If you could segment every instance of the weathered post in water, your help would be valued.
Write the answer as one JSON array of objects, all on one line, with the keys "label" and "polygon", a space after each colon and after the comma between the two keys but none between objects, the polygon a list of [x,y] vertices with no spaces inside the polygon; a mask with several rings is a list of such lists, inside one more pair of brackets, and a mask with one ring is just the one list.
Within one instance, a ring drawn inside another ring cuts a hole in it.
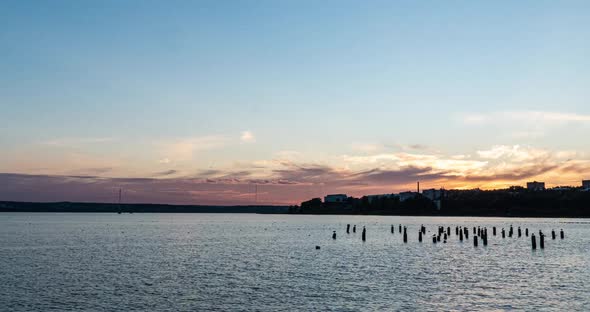
[{"label": "weathered post in water", "polygon": [[399,233],[402,233],[402,227],[400,223],[399,228]]},{"label": "weathered post in water", "polygon": [[354,225],[353,228],[353,233],[356,233],[356,225]]},{"label": "weathered post in water", "polygon": [[422,231],[419,231],[418,239],[420,243],[421,241],[422,243]]},{"label": "weathered post in water", "polygon": [[502,234],[502,238],[505,238],[505,231],[503,227],[501,232]]},{"label": "weathered post in water", "polygon": [[540,236],[540,248],[543,249],[544,249],[544,237],[545,235],[541,233]]},{"label": "weathered post in water", "polygon": [[459,233],[459,237],[461,242],[463,241],[463,231],[460,231]]},{"label": "weathered post in water", "polygon": [[451,234],[451,228],[449,227],[447,227],[447,236],[450,236]]},{"label": "weathered post in water", "polygon": [[496,236],[496,228],[494,225],[493,230],[493,236]]},{"label": "weathered post in water", "polygon": [[347,230],[346,231],[348,235],[350,232],[350,224],[347,224]]},{"label": "weathered post in water", "polygon": [[391,233],[394,234],[395,230],[394,231],[394,227],[395,226],[391,225]]},{"label": "weathered post in water", "polygon": [[487,231],[485,231],[484,230],[482,239],[483,241],[483,245],[486,246],[487,246]]},{"label": "weathered post in water", "polygon": [[407,243],[407,229],[408,228],[404,227],[403,235],[403,239],[404,243]]},{"label": "weathered post in water", "polygon": [[455,231],[457,236],[458,234],[459,236],[459,228],[457,225]]},{"label": "weathered post in water", "polygon": [[474,246],[477,247],[478,245],[478,236],[476,235],[473,236]]},{"label": "weathered post in water", "polygon": [[433,244],[434,242],[436,245],[437,241],[436,235],[433,235],[432,240],[433,240]]},{"label": "weathered post in water", "polygon": [[529,232],[527,227],[525,230],[525,236],[528,237],[529,236]]},{"label": "weathered post in water", "polygon": [[534,234],[532,234],[531,237],[532,249],[535,250],[536,250],[536,239]]},{"label": "weathered post in water", "polygon": [[469,232],[467,228],[465,228],[465,237],[468,241],[469,237]]},{"label": "weathered post in water", "polygon": [[333,233],[332,238],[335,239],[336,239],[336,231],[333,231]]},{"label": "weathered post in water", "polygon": [[562,228],[560,231],[560,238],[563,239],[564,239],[564,232]]},{"label": "weathered post in water", "polygon": [[362,241],[366,241],[366,229],[363,225],[362,236]]},{"label": "weathered post in water", "polygon": [[556,235],[555,230],[552,229],[552,240],[555,240],[556,239]]},{"label": "weathered post in water", "polygon": [[522,235],[522,231],[519,225],[518,230],[518,237],[520,238]]}]

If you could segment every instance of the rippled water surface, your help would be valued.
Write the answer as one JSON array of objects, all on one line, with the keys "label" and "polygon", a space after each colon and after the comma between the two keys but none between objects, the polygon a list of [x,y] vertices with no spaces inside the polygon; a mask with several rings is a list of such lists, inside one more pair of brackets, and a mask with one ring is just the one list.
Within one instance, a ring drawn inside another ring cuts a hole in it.
[{"label": "rippled water surface", "polygon": [[[85,310],[90,311],[134,310],[165,311],[282,311],[305,310],[362,311],[373,310],[512,310],[590,311],[590,219],[433,218],[429,217],[331,216],[311,216],[222,214],[85,214],[1,213],[0,218],[0,309],[7,311]],[[510,225],[525,227],[536,233],[542,229],[547,235],[544,250],[531,251],[530,238],[492,236],[490,228],[488,246],[474,247],[472,240],[460,242],[453,232],[447,243],[433,244],[430,237],[438,225],[491,226],[508,229]],[[566,239],[551,240],[550,230],[564,228]],[[404,244],[397,227],[400,223],[408,227],[408,243]],[[422,223],[429,232],[422,243],[418,243],[417,232]],[[345,234],[346,223],[357,224],[357,233]],[[364,225],[367,229],[367,241],[362,243],[360,231]],[[395,234],[390,233],[391,224],[397,225]],[[332,230],[337,230],[337,240],[332,239]]]}]

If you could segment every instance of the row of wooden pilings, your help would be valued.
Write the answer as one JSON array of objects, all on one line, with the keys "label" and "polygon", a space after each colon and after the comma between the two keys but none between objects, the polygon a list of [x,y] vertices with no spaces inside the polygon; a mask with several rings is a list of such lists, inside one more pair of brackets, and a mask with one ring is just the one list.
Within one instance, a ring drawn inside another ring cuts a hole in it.
[{"label": "row of wooden pilings", "polygon": [[[484,247],[488,245],[488,227],[477,227],[473,226],[473,244],[476,248],[479,244],[480,239]],[[438,226],[437,232],[432,237],[432,242],[435,244],[441,242],[446,243],[451,235],[451,227]],[[455,226],[455,234],[461,242],[464,240],[469,240],[469,227],[463,226]],[[403,233],[403,242],[408,243],[407,227],[400,224],[398,228],[400,234]],[[423,236],[426,235],[426,227],[421,224],[418,234],[418,241],[423,242]],[[545,234],[539,229],[539,248],[544,249]],[[531,232],[531,246],[533,250],[537,250],[537,242],[535,234]],[[514,227],[511,225],[508,232],[508,237],[511,238],[514,234]],[[362,234],[362,241],[366,241],[366,229],[363,225]],[[496,237],[497,231],[496,226],[492,226],[492,235]],[[522,230],[520,226],[517,229],[517,234],[519,238],[522,236]],[[504,228],[501,228],[501,234],[502,238],[506,238],[506,232]],[[557,239],[555,230],[552,229],[551,234],[553,240]],[[346,232],[350,235],[351,229],[351,225],[347,224]],[[562,228],[560,231],[560,238],[563,240],[565,236]],[[529,229],[525,228],[524,233],[527,238],[529,235]],[[395,234],[395,229],[394,225],[391,225],[391,233]],[[332,239],[337,239],[336,231],[333,231]],[[352,233],[356,233],[356,225],[353,225],[352,229]],[[319,250],[319,245],[315,247]]]}]

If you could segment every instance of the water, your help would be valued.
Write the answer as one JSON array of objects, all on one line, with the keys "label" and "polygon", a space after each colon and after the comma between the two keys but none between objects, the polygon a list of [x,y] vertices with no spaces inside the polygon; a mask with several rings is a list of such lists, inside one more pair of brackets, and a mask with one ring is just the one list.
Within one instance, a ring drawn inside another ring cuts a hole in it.
[{"label": "water", "polygon": [[[380,310],[529,310],[590,311],[590,219],[431,218],[427,217],[256,215],[248,214],[77,214],[1,213],[0,219],[0,309],[6,311],[110,311],[114,310],[131,311],[281,311],[310,310],[357,311]],[[446,244],[432,244],[431,236],[437,225],[470,225],[470,240],[459,243],[454,231]],[[489,246],[473,248],[472,232],[472,226],[498,226],[498,236],[493,237],[489,228]],[[540,228],[546,235],[545,250],[531,251],[530,237],[524,237],[525,226],[537,234]],[[502,239],[499,233],[502,227],[508,228],[514,224],[515,237]],[[404,244],[397,228],[399,223],[408,226],[408,243]],[[551,240],[550,230],[565,230],[566,239]],[[418,244],[417,232],[422,223],[430,233]],[[357,234],[345,234],[346,223],[357,224]],[[363,243],[360,237],[362,226],[367,226],[367,241]],[[523,227],[523,237],[516,238],[516,226]],[[396,225],[396,233],[390,234],[390,224]],[[337,240],[331,238],[333,229],[337,231]]]}]

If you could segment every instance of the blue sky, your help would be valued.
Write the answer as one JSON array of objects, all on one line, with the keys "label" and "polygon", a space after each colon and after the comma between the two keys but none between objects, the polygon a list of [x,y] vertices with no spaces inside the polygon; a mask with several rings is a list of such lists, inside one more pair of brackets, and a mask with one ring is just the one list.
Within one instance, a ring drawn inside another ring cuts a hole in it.
[{"label": "blue sky", "polygon": [[[553,184],[576,184],[586,171],[589,149],[583,138],[590,134],[590,22],[588,1],[364,1],[89,1],[4,1],[0,11],[0,148],[0,172],[23,175],[94,176],[104,179],[129,178],[215,180],[216,188],[264,182],[270,185],[284,178],[281,173],[319,167],[347,178],[373,170],[402,174],[409,169],[426,169],[414,178],[457,187],[490,187],[517,184],[531,178],[554,179]],[[325,191],[345,191],[356,194],[403,190],[411,184],[405,180],[356,181],[355,187],[338,185],[322,175],[293,178],[289,185],[310,186],[321,184]],[[523,163],[552,169],[509,177],[504,175]],[[286,196],[268,202],[295,202],[309,194]],[[564,174],[574,161],[576,173]],[[206,202],[208,198],[197,197],[185,201]],[[202,175],[206,171],[216,170],[214,175]],[[118,183],[109,180],[109,188]]]}]

